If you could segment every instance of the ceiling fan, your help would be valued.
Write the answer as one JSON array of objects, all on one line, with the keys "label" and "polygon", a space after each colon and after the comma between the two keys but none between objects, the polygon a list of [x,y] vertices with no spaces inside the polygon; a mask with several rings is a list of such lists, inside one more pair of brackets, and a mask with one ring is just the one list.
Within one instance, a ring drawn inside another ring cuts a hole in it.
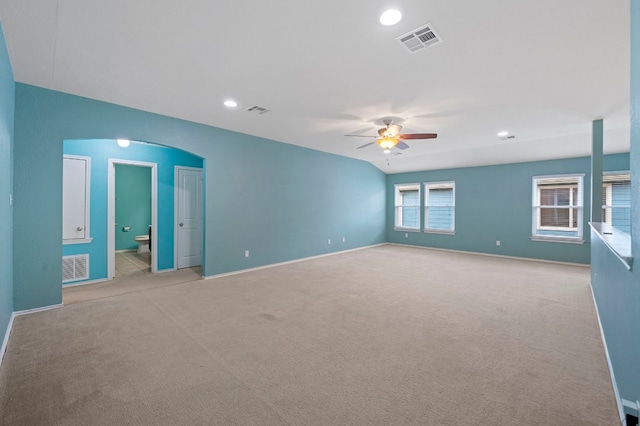
[{"label": "ceiling fan", "polygon": [[[363,145],[356,149],[360,149],[371,145],[375,143],[382,147],[386,152],[390,152],[391,148],[395,147],[402,150],[409,148],[409,145],[404,142],[404,140],[417,139],[430,139],[437,138],[437,134],[433,133],[424,133],[402,134],[400,132],[402,126],[393,123],[392,119],[384,119],[383,122],[386,126],[379,129],[378,132],[379,138],[374,141]],[[375,137],[377,136],[355,135],[346,135],[344,136],[365,137]]]}]

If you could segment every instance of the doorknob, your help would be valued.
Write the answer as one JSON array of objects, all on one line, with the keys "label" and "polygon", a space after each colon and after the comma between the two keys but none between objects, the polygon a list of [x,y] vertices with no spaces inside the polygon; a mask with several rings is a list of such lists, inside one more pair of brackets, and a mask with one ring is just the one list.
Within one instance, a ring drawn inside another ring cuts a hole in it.
[{"label": "doorknob", "polygon": [[181,228],[183,226],[183,222],[180,222],[179,225]]},{"label": "doorknob", "polygon": [[79,226],[75,229],[78,231],[82,231],[83,229],[83,227]]}]

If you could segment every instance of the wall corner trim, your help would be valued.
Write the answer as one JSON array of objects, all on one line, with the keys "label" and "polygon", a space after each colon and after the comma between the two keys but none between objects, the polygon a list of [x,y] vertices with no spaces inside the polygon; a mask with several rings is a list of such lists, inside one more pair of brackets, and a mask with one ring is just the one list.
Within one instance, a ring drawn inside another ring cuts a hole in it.
[{"label": "wall corner trim", "polygon": [[2,344],[0,348],[0,366],[1,368],[4,356],[4,355],[6,351],[9,339],[10,334],[12,329],[14,319],[16,315],[15,313],[12,313],[6,330],[4,336]]},{"label": "wall corner trim", "polygon": [[620,419],[621,424],[625,424],[625,417],[626,417],[624,412],[623,403],[618,391],[618,388],[607,345],[600,317],[596,299],[593,289],[593,285],[591,283],[589,287],[590,288],[596,315],[601,337],[602,342],[605,352],[608,368],[615,397]]}]

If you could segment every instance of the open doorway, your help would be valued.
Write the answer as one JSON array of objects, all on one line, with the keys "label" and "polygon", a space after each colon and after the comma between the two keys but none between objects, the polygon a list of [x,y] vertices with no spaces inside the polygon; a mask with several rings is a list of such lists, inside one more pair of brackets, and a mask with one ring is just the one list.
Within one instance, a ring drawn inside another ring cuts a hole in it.
[{"label": "open doorway", "polygon": [[[108,163],[108,209],[107,222],[108,236],[108,280],[116,278],[116,253],[134,250],[135,255],[128,258],[122,257],[122,261],[131,261],[132,265],[138,264],[138,269],[142,269],[144,259],[148,259],[151,274],[157,272],[157,163],[115,159],[109,158]],[[126,180],[129,179],[140,179],[136,182]]]}]

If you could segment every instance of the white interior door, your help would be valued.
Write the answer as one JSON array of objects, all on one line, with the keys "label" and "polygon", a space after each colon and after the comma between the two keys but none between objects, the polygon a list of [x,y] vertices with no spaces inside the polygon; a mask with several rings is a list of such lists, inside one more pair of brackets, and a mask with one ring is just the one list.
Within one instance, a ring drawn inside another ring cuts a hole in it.
[{"label": "white interior door", "polygon": [[177,199],[176,219],[177,263],[177,269],[201,265],[202,257],[202,169],[182,168],[178,167],[176,183]]}]

